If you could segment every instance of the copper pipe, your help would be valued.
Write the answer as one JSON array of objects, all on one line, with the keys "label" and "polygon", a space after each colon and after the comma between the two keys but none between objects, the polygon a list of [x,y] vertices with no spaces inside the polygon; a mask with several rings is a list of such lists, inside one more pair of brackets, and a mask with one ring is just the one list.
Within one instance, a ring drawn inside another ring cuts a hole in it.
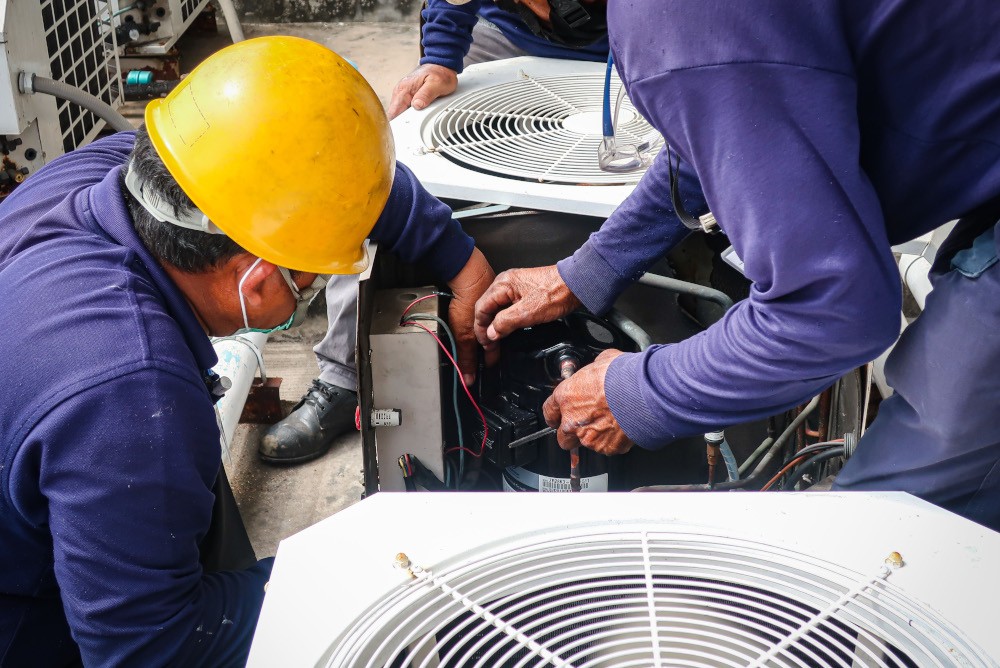
[{"label": "copper pipe", "polygon": [[[801,450],[805,444],[805,421],[802,421],[795,433],[795,451]],[[795,417],[797,418],[801,415],[803,408],[800,406],[795,409]]]},{"label": "copper pipe", "polygon": [[828,431],[831,419],[832,409],[832,387],[826,390],[821,394],[819,408],[819,413],[817,435],[820,442],[828,440]]}]

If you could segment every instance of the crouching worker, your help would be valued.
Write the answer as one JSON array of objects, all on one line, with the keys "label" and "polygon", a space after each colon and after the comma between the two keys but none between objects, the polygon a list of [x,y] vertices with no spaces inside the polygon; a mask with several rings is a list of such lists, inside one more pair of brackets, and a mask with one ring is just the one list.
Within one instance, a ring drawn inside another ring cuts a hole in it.
[{"label": "crouching worker", "polygon": [[387,120],[374,93],[350,65],[318,44],[294,38],[263,38],[234,45],[209,58],[163,100],[149,103],[145,130],[111,136],[56,160],[33,176],[0,205],[0,512],[0,664],[5,666],[120,665],[244,665],[272,564],[255,559],[238,517],[234,540],[220,533],[217,503],[229,496],[220,475],[220,439],[213,407],[211,368],[217,361],[208,336],[290,327],[329,273],[357,273],[365,266],[364,239],[374,238],[407,260],[431,263],[456,294],[452,314],[467,349],[475,345],[471,330],[472,306],[493,278],[492,270],[443,205],[429,196],[405,168],[395,165]]}]

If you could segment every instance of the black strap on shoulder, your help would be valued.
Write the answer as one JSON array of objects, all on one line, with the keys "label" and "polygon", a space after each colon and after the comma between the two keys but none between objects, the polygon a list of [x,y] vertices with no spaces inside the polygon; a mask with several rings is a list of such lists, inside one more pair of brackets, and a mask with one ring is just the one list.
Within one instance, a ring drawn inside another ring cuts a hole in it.
[{"label": "black strap on shoulder", "polygon": [[525,5],[515,0],[495,0],[496,4],[506,11],[517,14],[533,33],[554,43],[571,48],[583,48],[591,45],[604,38],[607,34],[606,3],[602,1],[585,6],[577,0],[547,0],[550,7],[549,25],[542,22],[538,16]]},{"label": "black strap on shoulder", "polygon": [[[689,229],[695,231],[700,231],[710,234],[720,231],[714,215],[710,212],[700,217],[696,217],[689,213],[684,206],[679,191],[679,156],[670,149],[669,145],[665,144],[667,154],[671,201],[675,213],[682,224]],[[676,166],[674,160],[677,155],[677,161]]]}]

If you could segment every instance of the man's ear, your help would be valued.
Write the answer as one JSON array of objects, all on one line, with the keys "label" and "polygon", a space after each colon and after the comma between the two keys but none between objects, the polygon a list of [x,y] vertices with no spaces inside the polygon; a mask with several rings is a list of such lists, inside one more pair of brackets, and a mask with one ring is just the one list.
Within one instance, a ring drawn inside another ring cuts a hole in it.
[{"label": "man's ear", "polygon": [[242,254],[231,259],[229,269],[234,274],[237,286],[242,279],[242,286],[241,290],[248,309],[259,308],[265,301],[264,293],[266,289],[266,284],[274,273],[278,271],[275,265],[262,260],[258,262],[255,256],[248,254]]}]

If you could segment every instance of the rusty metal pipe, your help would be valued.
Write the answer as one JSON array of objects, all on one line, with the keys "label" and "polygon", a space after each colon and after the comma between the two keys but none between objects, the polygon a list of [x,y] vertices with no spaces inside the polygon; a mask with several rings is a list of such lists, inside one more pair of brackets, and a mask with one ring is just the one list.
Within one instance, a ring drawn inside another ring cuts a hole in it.
[{"label": "rusty metal pipe", "polygon": [[636,488],[633,492],[703,491],[740,489],[762,480],[767,467],[777,454],[794,435],[798,432],[801,425],[819,404],[820,397],[816,396],[805,406],[779,437],[775,439],[750,475],[739,480],[723,482],[715,485],[702,484],[684,485],[659,485]]}]

